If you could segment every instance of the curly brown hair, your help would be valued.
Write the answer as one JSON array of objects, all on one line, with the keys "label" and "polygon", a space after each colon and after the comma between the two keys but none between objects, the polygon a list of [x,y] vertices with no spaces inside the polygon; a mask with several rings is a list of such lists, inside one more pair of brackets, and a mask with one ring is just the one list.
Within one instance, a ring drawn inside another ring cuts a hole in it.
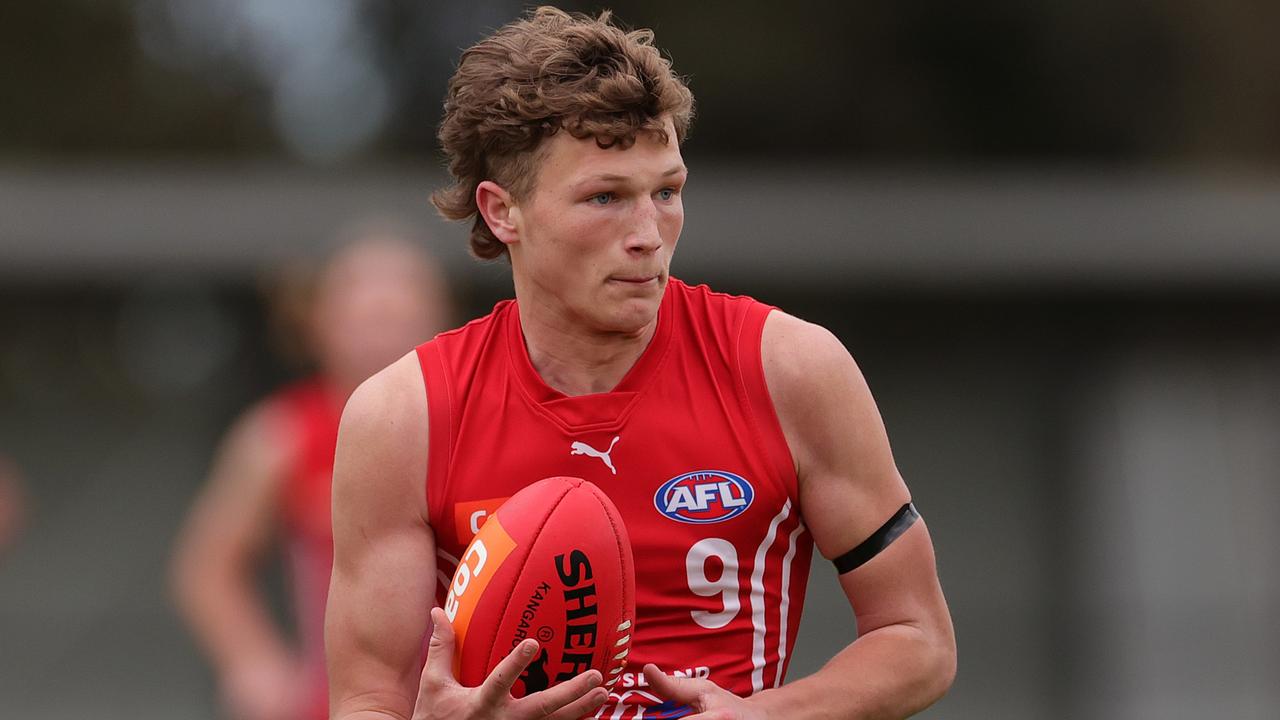
[{"label": "curly brown hair", "polygon": [[433,193],[432,201],[442,215],[454,221],[475,217],[470,237],[471,253],[484,260],[504,256],[508,249],[494,235],[478,211],[475,198],[478,185],[486,179],[496,182],[519,200],[526,197],[534,184],[541,141],[563,129],[579,140],[594,137],[599,147],[631,147],[640,131],[652,132],[665,143],[669,141],[664,119],[672,118],[677,142],[683,143],[693,115],[693,97],[683,80],[674,74],[670,63],[653,44],[653,32],[646,29],[627,31],[613,24],[608,10],[595,17],[544,6],[505,26],[465,51],[449,84],[439,136],[454,183]]}]

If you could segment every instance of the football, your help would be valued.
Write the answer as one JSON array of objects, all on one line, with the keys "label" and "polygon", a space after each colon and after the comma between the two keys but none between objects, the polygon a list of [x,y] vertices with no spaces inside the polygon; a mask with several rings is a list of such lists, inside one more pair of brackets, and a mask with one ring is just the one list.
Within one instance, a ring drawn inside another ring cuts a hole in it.
[{"label": "football", "polygon": [[579,478],[553,477],[538,481],[510,497],[481,527],[465,551],[450,584],[444,608],[455,632],[454,671],[462,685],[479,686],[498,662],[526,637],[539,641],[538,654],[513,687],[513,695],[520,697],[554,686],[594,667],[602,673],[605,686],[611,689],[624,669],[634,628],[635,584],[631,545],[621,517],[609,498],[595,485]]}]

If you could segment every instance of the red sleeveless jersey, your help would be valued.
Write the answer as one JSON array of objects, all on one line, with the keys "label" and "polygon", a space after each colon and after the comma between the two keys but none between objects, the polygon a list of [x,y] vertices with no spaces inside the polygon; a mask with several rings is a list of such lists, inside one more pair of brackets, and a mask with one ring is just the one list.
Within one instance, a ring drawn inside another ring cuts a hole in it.
[{"label": "red sleeveless jersey", "polygon": [[742,697],[782,683],[796,636],[813,546],[797,510],[797,482],[793,462],[766,387],[761,360],[762,328],[771,307],[747,298],[720,294],[671,279],[661,304],[655,334],[640,359],[612,392],[567,398],[544,383],[528,359],[515,300],[501,303],[488,315],[417,348],[426,384],[430,424],[427,499],[440,557],[441,598],[458,558],[486,516],[521,487],[547,476],[563,475],[587,478],[606,492],[621,512],[633,544],[637,591],[637,624],[628,663],[599,718],[667,718],[688,715],[689,709],[661,702],[647,688],[639,669],[651,661],[667,672],[707,678]]},{"label": "red sleeveless jersey", "polygon": [[279,510],[286,564],[296,617],[303,669],[307,679],[307,696],[299,717],[311,720],[328,718],[328,693],[323,641],[325,608],[333,560],[330,499],[334,457],[343,399],[317,377],[292,384],[275,393],[268,401],[277,411],[290,446],[290,458],[281,490]]}]

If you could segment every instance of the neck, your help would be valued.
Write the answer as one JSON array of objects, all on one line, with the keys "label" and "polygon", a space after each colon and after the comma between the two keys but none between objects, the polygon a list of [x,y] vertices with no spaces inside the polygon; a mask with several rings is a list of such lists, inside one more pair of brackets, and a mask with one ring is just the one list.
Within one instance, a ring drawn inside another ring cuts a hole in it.
[{"label": "neck", "polygon": [[520,303],[519,310],[525,345],[534,369],[550,387],[570,397],[612,391],[642,355],[656,331],[657,318],[636,332],[593,332],[581,326],[532,303]]}]

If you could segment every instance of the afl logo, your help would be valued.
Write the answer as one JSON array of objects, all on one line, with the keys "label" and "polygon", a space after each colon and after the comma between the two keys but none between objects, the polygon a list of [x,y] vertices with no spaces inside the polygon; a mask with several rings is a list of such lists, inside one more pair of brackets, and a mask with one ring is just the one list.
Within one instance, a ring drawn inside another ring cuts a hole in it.
[{"label": "afl logo", "polygon": [[754,492],[750,483],[742,477],[732,473],[710,470],[702,470],[689,473],[670,479],[659,488],[654,499],[656,509],[668,518],[684,523],[701,524],[716,523],[738,516],[747,510],[753,500]]}]

